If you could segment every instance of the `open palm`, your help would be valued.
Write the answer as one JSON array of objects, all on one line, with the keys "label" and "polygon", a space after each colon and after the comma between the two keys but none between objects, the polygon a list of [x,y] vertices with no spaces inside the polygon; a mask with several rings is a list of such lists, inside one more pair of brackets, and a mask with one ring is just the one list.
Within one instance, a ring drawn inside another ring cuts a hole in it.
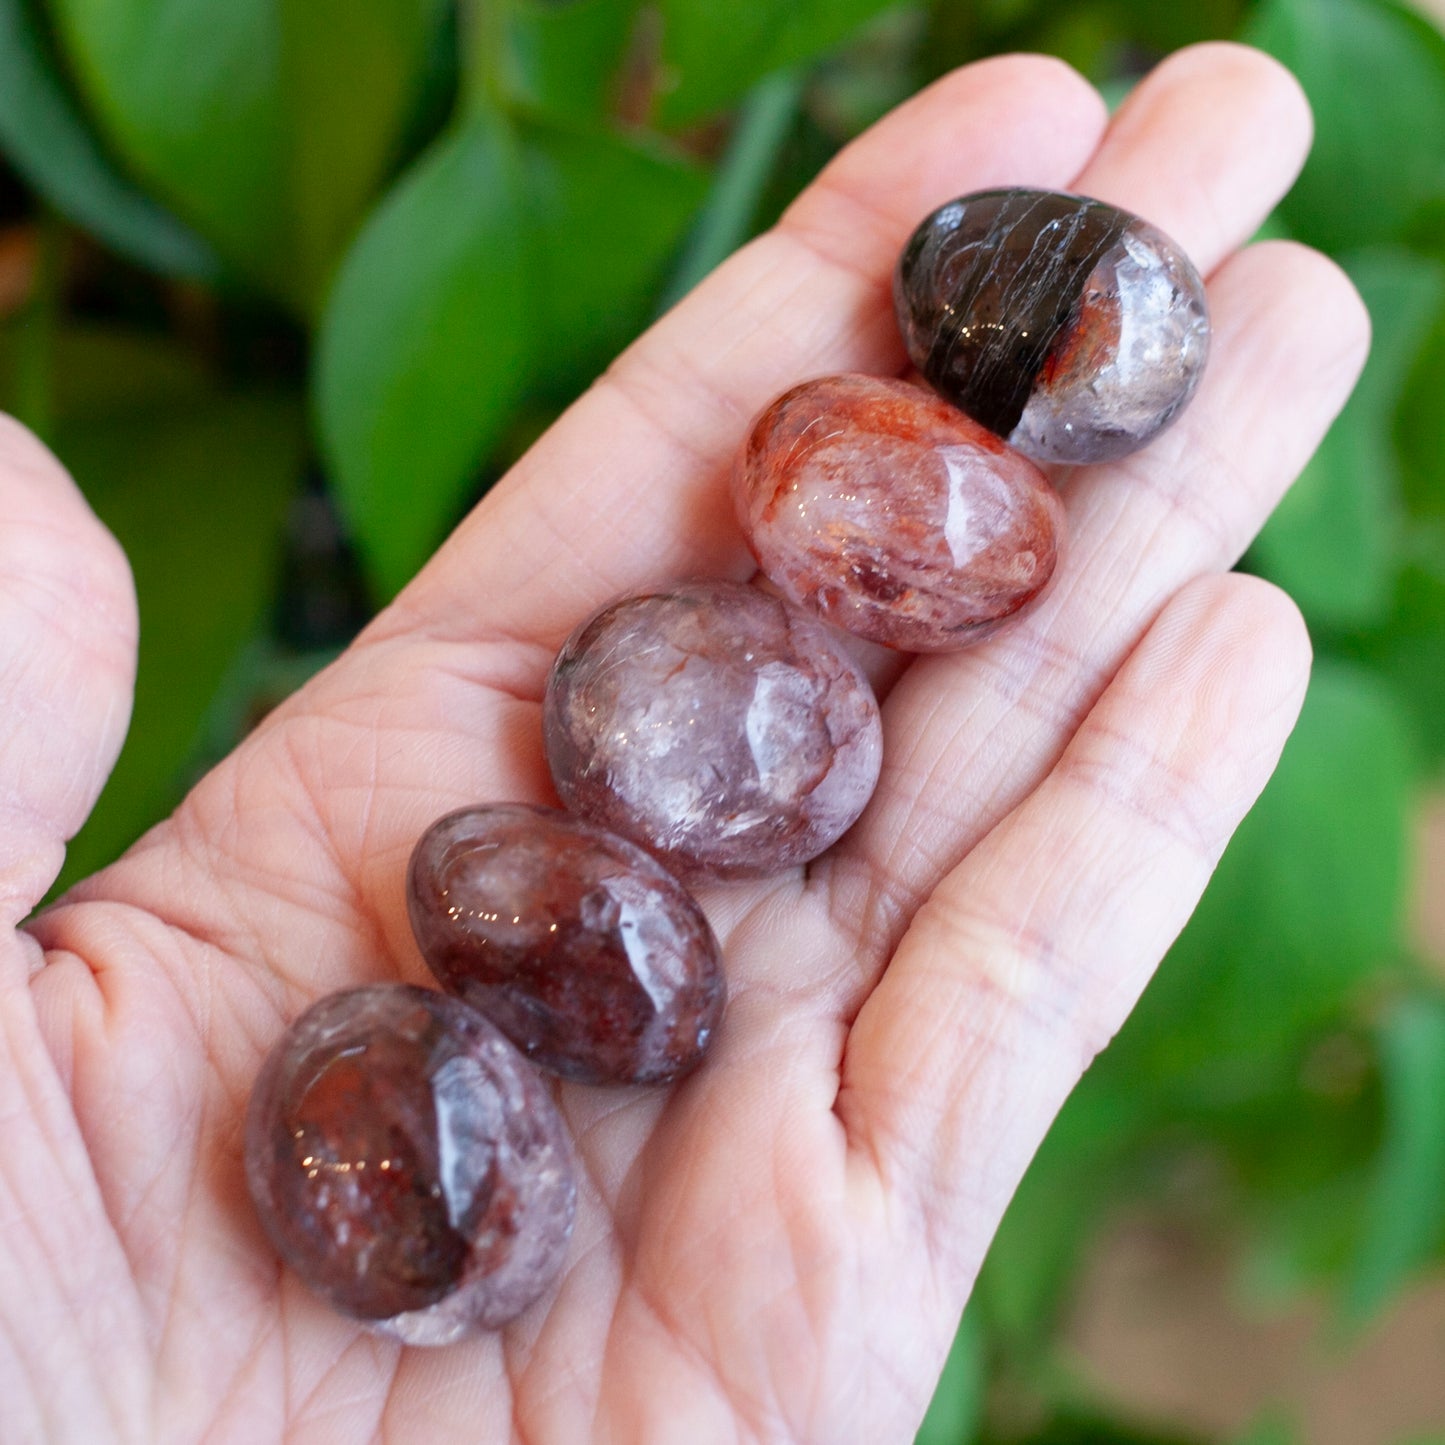
[{"label": "open palm", "polygon": [[[1293,177],[1308,141],[1308,114],[1292,80],[1252,52],[1216,45],[1176,54],[1108,122],[1097,94],[1057,62],[1015,57],[972,66],[914,99],[846,151],[773,230],[733,258],[636,345],[570,410],[341,659],[274,714],[130,854],[6,937],[0,957],[0,1369],[6,1441],[763,1441],[902,1442],[920,1419],[978,1264],[1019,1176],[1069,1089],[1125,1017],[1277,757],[1306,685],[1309,646],[1295,608],[1266,584],[1226,573],[1313,447],[1359,370],[1367,324],[1349,283],[1315,254],[1277,242],[1236,252]],[[973,652],[918,660],[869,656],[884,702],[886,761],[876,800],[844,843],[804,872],[700,893],[725,948],[731,1004],[705,1067],[673,1090],[558,1088],[582,1166],[578,1226],[560,1288],[505,1331],[441,1351],[406,1350],[332,1314],[277,1265],[245,1199],[239,1145],[247,1093],[265,1050],[311,999],[345,984],[426,976],[406,923],[402,876],[412,843],[437,814],[479,800],[552,800],[540,750],[540,694],[555,647],[582,616],[617,593],[752,569],[727,501],[728,462],[752,413],[782,388],[827,371],[902,369],[887,293],[892,258],[916,220],[954,194],[1002,183],[1079,189],[1136,210],[1174,235],[1209,275],[1215,351],[1199,396],[1181,423],[1135,459],[1061,477],[1073,537],[1054,587],[1035,611]],[[0,468],[0,883],[12,925],[41,897],[114,758],[128,708],[135,622],[124,563],[50,457],[10,425]]]}]

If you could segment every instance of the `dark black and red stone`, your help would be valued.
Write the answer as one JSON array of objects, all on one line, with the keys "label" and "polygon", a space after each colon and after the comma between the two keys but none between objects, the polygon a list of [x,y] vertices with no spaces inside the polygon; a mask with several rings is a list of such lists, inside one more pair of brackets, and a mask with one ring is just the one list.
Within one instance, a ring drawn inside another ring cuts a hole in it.
[{"label": "dark black and red stone", "polygon": [[894,277],[895,309],[911,361],[936,389],[959,408],[1035,460],[1071,463],[1113,460],[1144,446],[1177,416],[1194,393],[1207,356],[1209,329],[1204,289],[1198,273],[1179,247],[1155,227],[1126,211],[1086,197],[1026,188],[976,192],[938,208],[921,223],[903,249]]},{"label": "dark black and red stone", "polygon": [[573,1225],[576,1194],[574,1165],[562,1122],[539,1075],[486,1019],[453,997],[403,984],[345,990],[319,1000],[290,1027],[266,1061],[254,1088],[245,1131],[246,1177],[261,1223],[286,1264],[337,1309],[409,1344],[441,1344],[506,1323],[538,1298],[560,1273]]},{"label": "dark black and red stone", "polygon": [[716,1028],[726,998],[719,946],[706,919],[685,889],[645,851],[613,833],[551,809],[511,804],[474,807],[442,817],[424,834],[413,853],[407,882],[412,927],[423,955],[439,982],[487,1015],[534,1062],[573,1080],[590,1083],[660,1083],[675,1079],[697,1066]]}]

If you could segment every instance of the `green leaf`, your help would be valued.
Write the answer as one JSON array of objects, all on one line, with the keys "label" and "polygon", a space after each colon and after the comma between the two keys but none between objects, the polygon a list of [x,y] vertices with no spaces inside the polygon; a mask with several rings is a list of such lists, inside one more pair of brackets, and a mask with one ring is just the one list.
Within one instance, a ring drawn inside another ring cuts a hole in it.
[{"label": "green leaf", "polygon": [[[1251,1303],[1265,1313],[1278,1313],[1297,1306],[1323,1289],[1336,1289],[1352,1267],[1365,1223],[1368,1199],[1368,1173],[1363,1167],[1342,1168],[1337,1176],[1318,1179],[1311,1188],[1286,1177],[1261,1175],[1257,1169],[1241,1183],[1240,1207],[1248,1222],[1249,1246],[1241,1273],[1241,1283]],[[1331,1165],[1331,1137],[1316,1120],[1307,1125],[1287,1120],[1277,1123],[1276,1140],[1298,1135],[1299,1153],[1314,1149],[1327,1158],[1321,1173]],[[1226,1146],[1233,1146],[1234,1114],[1223,1113],[1218,1124]],[[1227,1148],[1236,1169],[1237,1149]]]},{"label": "green leaf", "polygon": [[1058,57],[1097,83],[1109,75],[1117,61],[1120,38],[1118,17],[1110,0],[1096,0],[1091,4],[1080,1],[1064,6],[1054,6],[1044,12],[1038,34],[1039,51]]},{"label": "green leaf", "polygon": [[233,659],[260,622],[271,597],[286,511],[304,459],[303,412],[291,397],[269,394],[211,395],[182,407],[130,410],[124,414],[61,425],[55,448],[130,557],[140,605],[141,645],[134,714],[126,745],[96,808],[68,851],[60,888],[106,864],[175,804],[188,781],[184,771],[200,740],[208,708]]},{"label": "green leaf", "polygon": [[1266,0],[1244,37],[1280,59],[1300,80],[1313,106],[1317,130],[1310,158],[1282,208],[1292,229],[1303,240],[1332,252],[1405,238],[1414,217],[1431,200],[1445,194],[1445,72],[1445,39],[1421,16],[1388,0]]},{"label": "green leaf", "polygon": [[1365,253],[1350,259],[1347,265],[1370,311],[1375,332],[1370,358],[1355,392],[1306,469],[1263,530],[1251,554],[1251,563],[1293,595],[1312,624],[1323,627],[1359,626],[1379,619],[1388,611],[1397,563],[1403,483],[1392,436],[1404,383],[1422,347],[1430,320],[1445,293],[1445,267],[1396,248]]},{"label": "green leaf", "polygon": [[1152,1116],[1152,1100],[1132,1086],[1122,1089],[1092,1070],[1072,1095],[1051,1128],[1012,1199],[980,1273],[975,1297],[992,1340],[1000,1341],[1017,1356],[1034,1362],[1054,1325],[1093,1228],[1101,1218],[1118,1182],[1121,1162],[1138,1141],[1143,1124]]},{"label": "green leaf", "polygon": [[671,127],[694,122],[733,104],[764,76],[815,59],[847,39],[872,18],[898,5],[898,0],[658,0],[662,31],[656,112],[659,123]]},{"label": "green leaf", "polygon": [[409,114],[414,90],[426,62],[429,39],[443,13],[444,0],[279,0],[280,45],[279,88],[284,102],[287,149],[284,185],[290,204],[292,246],[311,301],[319,300],[331,272],[393,158],[398,135]]},{"label": "green leaf", "polygon": [[1406,830],[1416,761],[1394,697],[1374,675],[1347,664],[1319,661],[1301,718],[1271,782],[1233,840],[1194,916],[1100,1066],[1110,1079],[1201,1106],[1248,1099],[1263,1090],[1291,1086],[1302,1042],[1337,1014],[1358,982],[1398,955]]},{"label": "green leaf", "polygon": [[1380,1041],[1386,1124],[1373,1200],[1347,1295],[1349,1315],[1358,1323],[1374,1315],[1426,1263],[1445,1240],[1445,1134],[1440,1114],[1445,1097],[1445,997],[1435,994],[1401,998],[1382,1025]]},{"label": "green leaf", "polygon": [[916,1436],[915,1445],[971,1445],[976,1439],[982,1415],[986,1383],[983,1333],[977,1321],[977,1311],[965,1311],[939,1382],[924,1420]]},{"label": "green leaf", "polygon": [[1188,5],[1160,5],[1157,0],[1125,0],[1121,7],[1121,27],[1133,45],[1161,55],[1199,41],[1230,38],[1237,33],[1247,0],[1198,0]]},{"label": "green leaf", "polygon": [[1385,678],[1406,710],[1414,732],[1414,740],[1427,766],[1437,774],[1445,762],[1445,730],[1439,723],[1445,715],[1445,667],[1441,663],[1445,624],[1445,566],[1413,563],[1403,568],[1396,582],[1391,611],[1379,627],[1336,639],[1337,648],[1374,668]]},{"label": "green leaf", "polygon": [[117,171],[80,115],[52,65],[25,0],[0,0],[0,145],[22,176],[63,215],[121,254],[161,273],[209,279],[215,276],[219,264],[208,246]]},{"label": "green leaf", "polygon": [[419,161],[368,224],[344,265],[321,328],[316,393],[320,429],[342,502],[377,590],[387,596],[403,584],[434,546],[471,492],[475,472],[497,443],[523,396],[532,388],[571,389],[584,384],[645,319],[671,251],[703,187],[701,174],[662,154],[605,134],[576,134],[538,125],[509,126],[496,114],[479,109]]},{"label": "green leaf", "polygon": [[[53,0],[53,12],[79,81],[109,139],[138,174],[234,261],[245,263],[285,255],[286,238],[277,195],[283,165],[285,118],[277,87],[279,39],[273,5],[264,0],[144,0]],[[264,274],[274,276],[274,264],[266,264]]]},{"label": "green leaf", "polygon": [[1233,1445],[1296,1445],[1300,1438],[1298,1432],[1289,1421],[1281,1419],[1276,1412],[1269,1412],[1233,1441]]},{"label": "green leaf", "polygon": [[918,8],[908,6],[888,12],[868,24],[858,36],[806,71],[806,106],[812,117],[832,137],[835,149],[873,125],[917,92],[925,82],[918,65],[919,50],[930,44],[926,14]]},{"label": "green leaf", "polygon": [[440,8],[436,0],[128,0],[53,0],[59,27],[76,74],[109,139],[140,176],[246,274],[304,311],[313,305],[343,241],[389,161]]},{"label": "green leaf", "polygon": [[460,129],[442,138],[408,172],[367,224],[344,263],[319,329],[315,397],[321,435],[342,505],[367,568],[383,596],[398,590],[454,518],[469,490],[472,472],[498,438],[529,377],[532,325],[525,247],[526,216],[514,143],[500,119],[479,111]]},{"label": "green leaf", "polygon": [[682,297],[749,238],[753,220],[789,127],[795,118],[802,89],[801,78],[794,72],[780,72],[757,84],[741,107],[724,156],[715,171],[710,191],[668,286],[664,304],[669,305]]},{"label": "green leaf", "polygon": [[514,0],[506,9],[499,67],[502,86],[511,98],[556,119],[587,124],[615,112],[620,102],[621,74],[640,0],[579,0],[560,6],[553,0]]},{"label": "green leaf", "polygon": [[985,1437],[986,1445],[1205,1445],[1197,1435],[1179,1433],[1166,1427],[1141,1427],[1088,1410],[1070,1406],[1044,1424],[1033,1428],[1022,1438],[1013,1431]]},{"label": "green leaf", "polygon": [[[86,423],[141,413],[188,408],[206,401],[215,387],[194,355],[174,344],[140,332],[72,322],[57,330],[51,362],[50,409],[57,424],[63,428],[70,422]],[[0,404],[7,410],[15,410],[14,364],[18,329],[15,322],[0,330]]]},{"label": "green leaf", "polygon": [[574,391],[587,384],[644,325],[654,307],[667,268],[708,185],[704,171],[643,140],[627,141],[604,132],[574,132],[540,124],[518,127],[524,170],[527,236],[537,303],[532,329],[538,345],[534,360],[537,382],[550,390]]},{"label": "green leaf", "polygon": [[1416,358],[1414,368],[1401,394],[1397,428],[1399,455],[1403,470],[1403,496],[1412,516],[1445,522],[1445,409],[1440,400],[1445,397],[1445,296],[1438,297],[1432,327]]}]

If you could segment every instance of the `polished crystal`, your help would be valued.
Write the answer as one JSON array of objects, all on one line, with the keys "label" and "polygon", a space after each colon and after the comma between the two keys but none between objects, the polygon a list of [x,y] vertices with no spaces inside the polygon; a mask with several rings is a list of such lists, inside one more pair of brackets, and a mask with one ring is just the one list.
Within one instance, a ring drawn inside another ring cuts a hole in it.
[{"label": "polished crystal", "polygon": [[1020,450],[1039,461],[1074,463],[1117,459],[1145,445],[1179,414],[1197,387],[1208,352],[1209,328],[1203,283],[1182,249],[1153,225],[1126,211],[1086,197],[1024,188],[976,192],[939,207],[919,225],[902,251],[893,282],[898,322],[912,363],[943,396]]}]

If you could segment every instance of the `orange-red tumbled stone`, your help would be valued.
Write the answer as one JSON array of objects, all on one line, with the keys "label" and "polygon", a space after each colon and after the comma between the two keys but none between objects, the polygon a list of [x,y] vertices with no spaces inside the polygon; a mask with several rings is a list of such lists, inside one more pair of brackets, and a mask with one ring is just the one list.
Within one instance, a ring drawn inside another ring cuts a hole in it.
[{"label": "orange-red tumbled stone", "polygon": [[931,393],[903,381],[850,374],[807,381],[777,398],[755,419],[734,470],[734,496],[742,528],[763,571],[793,601],[854,634],[904,651],[953,651],[977,640],[1038,596],[1054,572],[1063,530],[1063,507],[1039,468],[983,427]]}]

